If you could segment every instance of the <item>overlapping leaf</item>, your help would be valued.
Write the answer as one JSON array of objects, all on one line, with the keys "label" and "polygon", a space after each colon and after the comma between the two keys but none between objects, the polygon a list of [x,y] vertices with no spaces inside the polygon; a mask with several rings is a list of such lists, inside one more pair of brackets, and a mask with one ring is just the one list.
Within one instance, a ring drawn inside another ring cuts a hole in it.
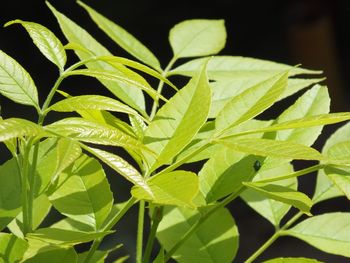
[{"label": "overlapping leaf", "polygon": [[[235,78],[240,78],[242,79],[271,77],[279,73],[288,71],[290,76],[301,74],[320,74],[321,72],[294,67],[287,65],[254,58],[234,56],[214,56],[208,64],[208,78],[214,80],[225,80]],[[170,75],[176,74],[188,76],[193,76],[200,68],[204,60],[203,58],[199,58],[186,63],[172,70],[169,74]]]},{"label": "overlapping leaf", "polygon": [[42,128],[38,125],[32,122],[23,119],[15,118],[8,118],[10,119],[0,120],[0,141],[5,141],[10,139],[15,138],[26,136],[36,136],[44,132]]},{"label": "overlapping leaf", "polygon": [[147,180],[147,184],[149,188],[149,190],[142,187],[136,185],[132,188],[131,193],[135,198],[142,200],[146,200],[150,202],[155,204],[194,207],[193,200],[198,192],[198,179],[197,175],[191,172],[185,171],[178,170],[168,173],[164,173],[154,176]]},{"label": "overlapping leaf", "polygon": [[24,254],[28,247],[28,245],[26,241],[15,236],[16,235],[5,233],[0,233],[0,249],[1,261],[4,262],[19,262],[22,258]]},{"label": "overlapping leaf", "polygon": [[201,71],[183,88],[166,103],[157,113],[154,119],[145,131],[144,144],[157,154],[156,159],[151,155],[148,159],[148,163],[151,171],[163,164],[168,162],[188,144],[206,121],[209,111],[211,96],[210,89],[205,71],[205,66],[203,66]]},{"label": "overlapping leaf", "polygon": [[270,198],[284,203],[289,204],[297,208],[303,212],[310,215],[310,210],[312,206],[312,202],[310,198],[306,195],[293,189],[281,185],[273,184],[269,184],[254,182],[247,182],[249,183],[244,183],[244,185],[258,192],[268,198]]},{"label": "overlapping leaf", "polygon": [[49,198],[54,207],[61,213],[75,220],[83,222],[91,226],[96,230],[99,230],[104,221],[107,217],[111,209],[113,202],[113,196],[104,172],[99,163],[95,159],[82,155],[75,163],[71,171],[66,174],[61,175],[58,182],[57,190],[50,195]]},{"label": "overlapping leaf", "polygon": [[[81,60],[89,59],[93,56],[111,56],[110,52],[93,38],[90,34],[74,22],[64,15],[56,10],[54,7],[47,2],[47,4],[57,19],[62,31],[70,43],[75,43],[79,46],[83,46],[83,49],[90,51],[87,53],[83,50],[75,50],[75,52]],[[102,80],[101,81],[112,93],[123,101],[127,104],[141,112],[145,112],[145,103],[143,94],[141,90],[136,90],[133,86],[126,83],[117,83],[112,81]],[[108,70],[115,70],[119,74],[123,74],[119,72],[113,67],[102,61],[95,61],[87,64],[87,67],[91,69]]]},{"label": "overlapping leaf", "polygon": [[67,118],[46,126],[46,129],[60,135],[85,142],[108,145],[120,146],[140,152],[141,149],[148,150],[142,143],[137,140],[129,135],[109,125],[104,124],[96,122],[90,121],[80,118]]},{"label": "overlapping leaf", "polygon": [[[201,263],[230,263],[234,258],[238,249],[238,230],[234,220],[229,211],[225,208],[221,208],[205,221],[182,245],[175,253],[173,257],[178,263],[187,263],[198,262],[199,258]],[[194,224],[199,220],[200,214],[198,211],[184,208],[165,207],[164,216],[158,228],[157,237],[163,247],[167,250],[171,249],[191,227]]]},{"label": "overlapping leaf", "polygon": [[150,66],[160,71],[161,69],[160,64],[158,60],[153,53],[138,40],[129,33],[124,29],[110,20],[100,14],[87,5],[80,1],[77,3],[84,8],[88,12],[90,16],[99,27],[115,42],[125,50],[132,55],[141,61]]}]

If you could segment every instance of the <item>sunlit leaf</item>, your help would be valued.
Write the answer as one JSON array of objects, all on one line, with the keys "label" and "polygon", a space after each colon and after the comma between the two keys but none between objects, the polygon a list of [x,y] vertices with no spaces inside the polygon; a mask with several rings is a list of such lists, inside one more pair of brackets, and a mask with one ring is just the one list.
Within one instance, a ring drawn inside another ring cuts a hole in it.
[{"label": "sunlit leaf", "polygon": [[256,116],[272,105],[278,98],[281,94],[285,88],[287,84],[287,74],[285,73],[275,75],[275,76],[244,91],[238,95],[232,98],[223,108],[218,114],[215,123],[215,128],[219,133],[231,127],[235,126]]},{"label": "sunlit leaf", "polygon": [[196,76],[192,78],[190,82],[168,101],[157,113],[153,120],[145,131],[144,144],[157,154],[156,159],[152,156],[148,157],[148,162],[152,170],[168,162],[188,144],[206,121],[209,111],[211,96],[210,89],[206,75],[204,66],[200,72]]},{"label": "sunlit leaf", "polygon": [[[319,71],[314,71],[278,63],[254,58],[234,56],[214,56],[208,64],[207,70],[209,79],[216,80],[225,80],[233,78],[256,78],[271,77],[279,73],[288,71],[290,77],[291,76],[301,74],[319,74],[323,72]],[[192,76],[199,70],[204,60],[203,58],[198,58],[190,61],[172,70],[168,75],[180,74],[178,75]]]},{"label": "sunlit leaf", "polygon": [[147,148],[140,142],[136,139],[121,131],[109,125],[104,124],[96,122],[85,120],[81,118],[67,118],[56,122],[47,126],[46,125],[46,129],[60,135],[85,142],[88,142],[98,144],[120,146],[137,151],[139,151],[142,149],[147,150]]},{"label": "sunlit leaf", "polygon": [[216,140],[215,142],[226,146],[230,148],[239,152],[243,152],[248,154],[252,154],[262,156],[269,156],[277,158],[286,159],[314,160],[322,160],[326,158],[316,150],[304,145],[286,141],[280,141],[268,139],[255,139],[245,138],[241,139],[237,139],[225,140]]},{"label": "sunlit leaf", "polygon": [[191,19],[181,22],[174,26],[170,31],[169,35],[169,39],[175,58],[188,57],[203,56],[208,55],[215,54],[224,48],[226,40],[226,32],[224,24],[224,20]]},{"label": "sunlit leaf", "polygon": [[350,213],[333,212],[335,213],[327,213],[322,215],[314,216],[303,221],[290,229],[282,232],[283,235],[288,235],[296,237],[321,250],[328,253],[350,257],[350,237],[349,233],[350,229]]},{"label": "sunlit leaf", "polygon": [[0,248],[1,262],[19,262],[22,258],[24,254],[28,247],[28,246],[27,242],[23,239],[21,239],[12,234],[4,233],[0,233]]},{"label": "sunlit leaf", "polygon": [[[221,208],[206,220],[193,234],[189,239],[185,241],[179,249],[174,253],[173,258],[180,263],[189,263],[198,262],[199,258],[201,263],[230,263],[234,258],[238,249],[238,230],[234,220],[229,211],[225,208]],[[167,250],[171,249],[192,226],[202,217],[198,211],[185,208],[180,208],[166,207],[163,218],[159,225],[157,233],[157,237],[164,249]]]},{"label": "sunlit leaf", "polygon": [[[328,199],[344,195],[343,194],[326,175],[323,170],[319,170],[317,177],[316,187],[315,192],[313,198],[314,204]],[[347,123],[333,133],[327,140],[322,150],[322,153],[327,155],[328,149],[330,149],[332,146],[345,141],[348,141],[350,137],[350,123]]]},{"label": "sunlit leaf", "polygon": [[75,163],[71,170],[60,176],[57,186],[57,190],[50,195],[49,198],[54,207],[61,213],[75,220],[83,222],[91,226],[96,230],[99,230],[104,221],[107,217],[111,209],[113,202],[113,197],[105,174],[100,164],[95,159],[82,155]]},{"label": "sunlit leaf", "polygon": [[99,27],[115,42],[125,50],[132,55],[144,63],[149,65],[158,70],[160,70],[160,64],[158,60],[153,53],[138,40],[129,33],[124,29],[110,20],[100,14],[87,5],[80,1],[77,3],[84,8],[88,12],[90,16]]},{"label": "sunlit leaf", "polygon": [[95,239],[103,237],[113,232],[109,231],[103,232],[84,232],[68,230],[61,229],[55,228],[41,228],[34,232],[27,235],[30,238],[35,239],[46,242],[50,244],[59,245],[74,245],[91,241]]},{"label": "sunlit leaf", "polygon": [[10,119],[0,120],[0,141],[5,141],[14,138],[26,136],[35,136],[41,134],[39,133],[43,133],[43,129],[38,125],[32,122],[28,121],[24,119],[14,118],[8,118]]},{"label": "sunlit leaf", "polygon": [[287,257],[285,258],[276,258],[265,261],[262,263],[322,263],[322,262],[315,259],[305,258],[298,257],[298,258]]},{"label": "sunlit leaf", "polygon": [[150,191],[145,190],[143,187],[135,186],[132,188],[131,193],[135,198],[142,200],[146,200],[152,203],[157,204],[168,205],[185,206],[194,207],[193,198],[197,195],[198,191],[198,179],[197,175],[191,172],[185,171],[177,170],[169,173],[165,173],[154,176],[147,180]]},{"label": "sunlit leaf", "polygon": [[[83,60],[89,59],[94,56],[111,56],[112,54],[103,46],[99,43],[86,31],[74,22],[64,15],[56,10],[53,6],[46,2],[52,12],[58,20],[60,27],[68,41],[82,47],[85,50],[79,50],[75,49],[75,52],[80,59]],[[114,81],[101,80],[102,83],[116,96],[128,105],[141,112],[145,112],[145,103],[143,94],[141,90],[135,89],[132,85],[125,83],[118,83]],[[113,67],[102,61],[95,61],[87,64],[87,67],[91,69],[108,70],[116,71],[120,76],[121,72],[119,72]],[[87,49],[89,53],[86,52]]]},{"label": "sunlit leaf", "polygon": [[250,182],[248,183],[244,183],[244,185],[258,192],[268,198],[270,198],[284,203],[289,204],[297,208],[306,214],[310,214],[310,210],[312,206],[312,202],[310,198],[306,195],[293,189],[281,185],[273,184],[267,184],[255,182]]},{"label": "sunlit leaf", "polygon": [[72,262],[76,262],[78,258],[76,251],[71,247],[66,247],[53,246],[49,247],[45,247],[38,251],[38,253],[34,255],[34,256],[30,258],[25,260],[24,263],[45,263],[49,262],[51,263]]},{"label": "sunlit leaf", "polygon": [[24,21],[20,20],[15,20],[8,22],[5,26],[13,24],[21,24],[28,32],[34,43],[39,49],[46,58],[56,65],[57,65],[60,70],[63,71],[66,61],[67,60],[65,51],[63,46],[59,39],[47,28],[37,23]]}]

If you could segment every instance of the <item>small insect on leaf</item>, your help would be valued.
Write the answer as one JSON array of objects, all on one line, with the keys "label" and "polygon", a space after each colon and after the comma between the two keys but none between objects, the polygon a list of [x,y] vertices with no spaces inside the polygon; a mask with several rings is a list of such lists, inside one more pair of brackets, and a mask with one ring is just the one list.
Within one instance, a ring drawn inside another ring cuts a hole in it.
[{"label": "small insect on leaf", "polygon": [[261,164],[259,160],[257,160],[255,161],[253,166],[255,171],[259,171],[261,167]]}]

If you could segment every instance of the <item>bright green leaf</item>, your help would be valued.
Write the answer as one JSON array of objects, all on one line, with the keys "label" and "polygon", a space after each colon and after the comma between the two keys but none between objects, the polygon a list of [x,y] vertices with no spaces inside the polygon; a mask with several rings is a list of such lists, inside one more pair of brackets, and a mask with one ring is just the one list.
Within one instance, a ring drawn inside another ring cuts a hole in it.
[{"label": "bright green leaf", "polygon": [[[48,214],[51,208],[51,204],[45,194],[39,196],[34,200],[33,205],[33,228],[34,230],[38,228],[40,224],[41,224]],[[23,237],[22,229],[21,228],[23,220],[22,217],[22,212],[20,212],[14,220],[7,226],[12,233],[19,237]]]},{"label": "bright green leaf", "polygon": [[142,149],[147,151],[148,149],[140,142],[136,139],[121,131],[109,125],[104,124],[96,122],[85,120],[81,118],[66,118],[49,125],[45,127],[46,129],[62,136],[86,142],[98,144],[119,146],[134,150],[138,152]]},{"label": "bright green leaf", "polygon": [[339,190],[350,200],[350,169],[347,167],[325,167],[324,172],[334,185]]},{"label": "bright green leaf", "polygon": [[[343,194],[326,175],[323,170],[319,170],[317,177],[316,187],[315,192],[313,198],[314,204],[328,199],[344,195]],[[345,141],[348,141],[350,137],[350,122],[341,127],[332,134],[328,139],[323,147],[322,152],[327,155],[328,149],[330,149],[332,146]]]},{"label": "bright green leaf", "polygon": [[124,29],[110,20],[100,14],[87,5],[80,1],[77,3],[84,8],[88,12],[90,16],[99,27],[115,42],[121,47],[129,53],[141,61],[150,66],[160,71],[160,64],[158,60],[152,52],[139,41]]},{"label": "bright green leaf", "polygon": [[0,94],[16,102],[21,104],[34,106],[39,111],[38,99],[38,95],[36,87],[32,79],[29,74],[19,63],[2,51],[0,49]]},{"label": "bright green leaf", "polygon": [[46,242],[50,244],[57,245],[74,245],[87,242],[103,237],[113,232],[112,231],[100,232],[86,232],[67,230],[55,228],[49,228],[42,228],[32,233],[28,234],[28,237],[32,239],[37,239],[37,240]]},{"label": "bright green leaf", "polygon": [[169,39],[175,58],[202,56],[216,54],[224,48],[226,40],[226,30],[224,24],[224,20],[191,19],[181,22],[174,26],[170,31],[169,35]]},{"label": "bright green leaf", "polygon": [[131,194],[136,198],[142,200],[146,200],[152,203],[157,204],[168,205],[185,206],[194,207],[193,198],[197,195],[198,191],[198,179],[197,175],[191,172],[185,171],[177,170],[175,171],[161,174],[154,176],[147,180],[150,191],[145,190],[145,189],[138,186],[134,186],[131,191]]},{"label": "bright green leaf", "polygon": [[[75,52],[80,59],[83,60],[89,59],[94,56],[111,56],[112,54],[104,47],[93,38],[89,33],[79,26],[74,22],[64,15],[56,10],[53,6],[46,2],[50,9],[57,19],[62,30],[69,42],[74,43],[79,46],[83,47],[84,50],[75,50]],[[114,81],[101,80],[102,84],[106,86],[113,94],[122,100],[122,101],[141,112],[145,112],[145,103],[143,94],[141,90],[135,89],[132,85],[125,83],[118,83]],[[108,71],[113,70],[120,75],[122,73],[113,67],[104,62],[100,61],[95,61],[87,64],[87,67],[91,69],[108,70]],[[90,53],[86,53],[85,49],[91,52]]]},{"label": "bright green leaf", "polygon": [[243,152],[248,154],[252,154],[262,156],[268,156],[283,159],[289,159],[312,160],[322,160],[326,158],[316,150],[310,147],[292,142],[284,141],[280,141],[268,139],[264,139],[238,138],[239,139],[223,140],[215,140],[214,142],[225,145],[230,148],[239,152]]},{"label": "bright green leaf", "polygon": [[22,258],[24,254],[28,247],[28,245],[26,241],[15,236],[16,235],[5,233],[0,233],[0,261],[5,263],[10,262],[19,262]]},{"label": "bright green leaf", "polygon": [[[185,241],[179,249],[174,253],[173,258],[180,263],[189,263],[198,262],[199,258],[201,263],[230,263],[234,258],[238,249],[238,230],[234,220],[229,211],[225,208],[221,208],[207,219],[193,234],[189,239]],[[163,218],[159,225],[157,233],[157,237],[161,244],[166,250],[170,250],[192,226],[198,221],[201,216],[198,211],[185,208],[178,208],[166,207]]]},{"label": "bright green leaf", "polygon": [[152,88],[143,78],[139,76],[139,78],[135,80],[135,74],[137,73],[134,73],[130,76],[123,74],[119,74],[115,72],[111,71],[108,71],[104,69],[100,70],[101,69],[79,69],[77,70],[71,71],[66,73],[65,75],[67,76],[78,75],[83,75],[98,78],[96,79],[101,79],[110,81],[114,81],[121,84],[126,84],[130,85],[132,90],[135,90],[135,88],[138,88],[148,93],[152,98],[156,98],[160,97],[164,100],[166,100],[163,96],[157,93],[157,91]]},{"label": "bright green leaf", "polygon": [[[242,79],[271,77],[279,73],[288,71],[290,77],[291,76],[301,74],[320,74],[320,71],[314,71],[282,64],[260,59],[246,57],[232,56],[214,56],[208,64],[207,69],[209,79],[214,80],[225,80],[234,78],[238,78]],[[199,58],[190,61],[172,70],[169,75],[179,74],[177,75],[193,76],[200,68],[205,59]]]},{"label": "bright green leaf", "polygon": [[32,122],[28,121],[24,119],[14,118],[8,118],[10,119],[0,120],[0,141],[5,141],[14,138],[26,136],[30,137],[31,136],[36,136],[42,133],[43,133],[43,129],[38,125]]},{"label": "bright green leaf", "polygon": [[[96,250],[91,258],[90,257],[90,262],[97,263],[104,263],[106,258],[107,258],[109,251],[105,251],[97,250],[97,252]],[[87,252],[80,253],[78,256],[78,263],[85,263],[85,259],[89,252],[90,251],[85,251]]]},{"label": "bright green leaf", "polygon": [[267,184],[255,182],[248,182],[243,184],[244,185],[258,192],[268,198],[270,198],[284,203],[289,204],[297,208],[306,214],[310,214],[310,210],[313,204],[310,198],[306,195],[293,189],[283,186],[275,184]]},{"label": "bright green leaf", "polygon": [[67,59],[65,51],[63,46],[59,39],[47,28],[37,23],[24,21],[20,20],[15,20],[8,22],[5,26],[19,23],[27,30],[34,43],[39,49],[46,58],[56,65],[57,65],[60,70],[63,71]]},{"label": "bright green leaf", "polygon": [[[291,205],[284,203],[268,198],[264,195],[258,192],[251,189],[247,189],[240,195],[244,200],[245,202],[257,212],[269,221],[275,226],[279,226],[280,222],[285,215],[290,209]],[[257,181],[275,177],[277,175],[289,174],[289,173],[293,172],[293,166],[289,163],[284,163],[276,167],[270,168],[264,163],[254,178],[254,181]],[[296,178],[288,178],[290,179],[280,181],[275,183],[279,185],[296,191],[298,183]]]},{"label": "bright green leaf", "polygon": [[122,158],[112,153],[102,150],[95,148],[90,147],[86,147],[85,149],[106,164],[125,178],[129,181],[141,188],[144,188],[144,190],[150,192],[149,187],[144,178],[135,168]]},{"label": "bright green leaf", "polygon": [[49,198],[54,207],[61,213],[75,220],[83,222],[91,226],[96,230],[99,230],[104,221],[107,217],[111,209],[113,202],[113,196],[104,172],[100,164],[94,159],[83,155],[75,162],[73,167],[67,174],[63,174],[59,177],[57,190],[50,195]]},{"label": "bright green leaf", "polygon": [[299,258],[294,258],[288,257],[290,258],[276,258],[265,261],[262,263],[322,263],[322,262],[315,259],[305,258],[297,257]]},{"label": "bright green leaf", "polygon": [[335,213],[327,213],[322,215],[314,216],[303,221],[290,229],[282,232],[283,235],[288,235],[296,237],[321,250],[328,253],[350,257],[350,237],[349,233],[350,229],[350,213],[333,212]]},{"label": "bright green leaf", "polygon": [[137,112],[128,106],[118,101],[108,97],[97,95],[83,95],[79,96],[71,97],[60,101],[51,106],[49,109],[50,110],[61,112],[68,112],[86,110],[103,110],[115,112],[121,112],[137,116],[138,114]]},{"label": "bright green leaf", "polygon": [[201,71],[183,88],[174,96],[158,111],[153,120],[145,131],[144,144],[157,154],[156,159],[152,156],[147,159],[152,171],[161,165],[168,162],[188,144],[206,121],[209,111],[211,96],[210,88],[208,82],[205,71],[205,66],[203,66]]},{"label": "bright green leaf", "polygon": [[287,84],[287,74],[285,73],[275,75],[275,76],[246,90],[240,94],[232,98],[223,108],[218,114],[215,123],[216,130],[220,133],[225,130],[231,127],[235,126],[256,116],[272,105],[278,98],[281,94],[285,88]]}]

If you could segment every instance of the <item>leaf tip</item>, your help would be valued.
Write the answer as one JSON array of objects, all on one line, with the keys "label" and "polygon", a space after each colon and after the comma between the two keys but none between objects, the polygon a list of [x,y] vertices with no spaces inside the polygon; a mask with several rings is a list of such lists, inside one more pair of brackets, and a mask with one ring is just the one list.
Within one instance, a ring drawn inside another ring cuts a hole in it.
[{"label": "leaf tip", "polygon": [[14,24],[21,23],[24,21],[17,19],[16,20],[12,20],[5,23],[3,27],[7,27]]}]

